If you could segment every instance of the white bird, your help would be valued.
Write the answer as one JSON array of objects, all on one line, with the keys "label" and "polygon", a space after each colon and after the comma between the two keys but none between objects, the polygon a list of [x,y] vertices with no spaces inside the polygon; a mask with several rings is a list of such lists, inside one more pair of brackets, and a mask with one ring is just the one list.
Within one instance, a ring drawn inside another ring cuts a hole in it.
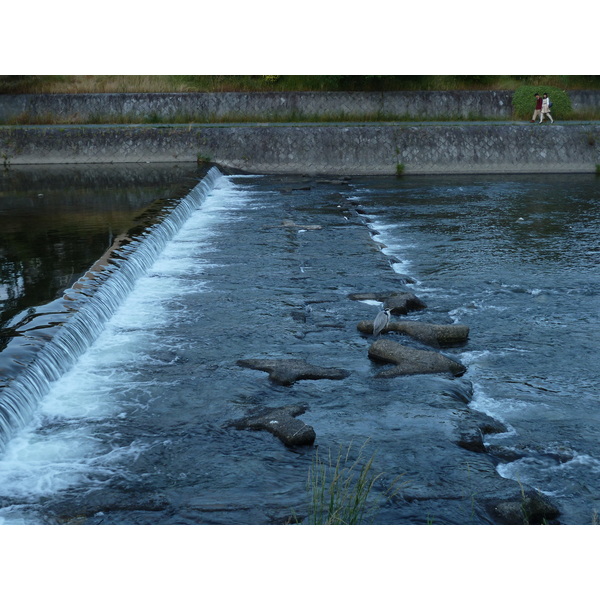
[{"label": "white bird", "polygon": [[378,336],[381,332],[388,324],[390,320],[391,310],[389,309],[384,309],[377,314],[373,323],[373,335]]}]

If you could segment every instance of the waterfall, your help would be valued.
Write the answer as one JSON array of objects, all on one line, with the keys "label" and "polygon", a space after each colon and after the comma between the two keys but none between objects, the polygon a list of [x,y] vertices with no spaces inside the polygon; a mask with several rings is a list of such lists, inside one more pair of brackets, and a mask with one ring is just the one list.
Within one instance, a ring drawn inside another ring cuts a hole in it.
[{"label": "waterfall", "polygon": [[122,246],[122,240],[115,240],[111,250],[68,290],[62,298],[37,309],[14,328],[16,335],[2,352],[15,368],[9,368],[0,381],[0,453],[13,435],[30,421],[39,401],[50,390],[50,385],[61,377],[92,344],[116,310],[132,289],[137,279],[151,266],[165,246],[170,241],[193,212],[200,206],[222,176],[217,167],[212,167],[200,182],[184,197],[165,210],[160,221]]}]

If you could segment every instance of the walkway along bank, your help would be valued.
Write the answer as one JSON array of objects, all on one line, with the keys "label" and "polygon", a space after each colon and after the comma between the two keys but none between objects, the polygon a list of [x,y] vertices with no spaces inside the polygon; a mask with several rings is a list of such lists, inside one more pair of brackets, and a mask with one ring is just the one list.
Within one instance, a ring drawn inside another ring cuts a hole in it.
[{"label": "walkway along bank", "polygon": [[575,122],[549,124],[480,122],[459,124],[443,123],[239,124],[183,125],[144,125],[0,126],[0,164],[7,168],[21,164],[179,162],[196,161],[216,163],[225,167],[256,173],[383,175],[397,174],[399,164],[405,174],[468,173],[593,173],[600,162],[600,124]]}]

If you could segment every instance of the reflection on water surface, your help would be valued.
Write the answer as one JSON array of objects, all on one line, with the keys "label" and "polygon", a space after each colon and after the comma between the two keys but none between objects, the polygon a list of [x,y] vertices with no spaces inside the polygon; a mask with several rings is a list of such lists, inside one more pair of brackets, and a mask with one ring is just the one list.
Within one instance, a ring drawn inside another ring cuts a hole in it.
[{"label": "reflection on water surface", "polygon": [[0,176],[0,350],[6,345],[12,330],[31,308],[50,302],[71,286],[108,250],[117,238],[147,219],[149,209],[160,207],[169,199],[179,198],[197,183],[200,174],[196,165],[132,165],[22,166],[4,170]]}]

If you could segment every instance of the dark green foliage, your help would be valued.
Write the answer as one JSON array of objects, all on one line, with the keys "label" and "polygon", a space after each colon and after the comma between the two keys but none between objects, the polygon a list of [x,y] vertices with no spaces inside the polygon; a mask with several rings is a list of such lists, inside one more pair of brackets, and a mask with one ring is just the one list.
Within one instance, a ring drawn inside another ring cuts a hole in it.
[{"label": "dark green foliage", "polygon": [[513,95],[513,117],[516,119],[531,119],[535,108],[536,100],[534,96],[536,92],[542,96],[547,93],[552,103],[551,112],[553,117],[565,119],[569,117],[573,111],[570,99],[566,91],[557,88],[552,86],[539,86],[525,85],[516,89]]},{"label": "dark green foliage", "polygon": [[232,91],[245,92],[278,91],[392,91],[495,90],[515,90],[522,85],[534,85],[549,89],[553,86],[558,89],[600,89],[600,76],[570,75],[550,75],[544,76],[516,75],[166,75],[162,76],[78,75],[0,75],[0,94],[51,93],[168,92],[225,92]]}]

